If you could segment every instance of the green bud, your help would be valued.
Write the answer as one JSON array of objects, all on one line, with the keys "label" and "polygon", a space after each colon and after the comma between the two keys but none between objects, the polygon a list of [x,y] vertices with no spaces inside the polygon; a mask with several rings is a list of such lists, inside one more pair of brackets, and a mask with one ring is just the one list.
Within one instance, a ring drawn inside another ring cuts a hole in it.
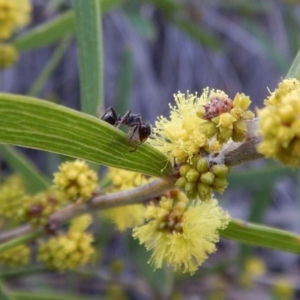
[{"label": "green bud", "polygon": [[182,189],[186,186],[185,185],[188,181],[185,177],[181,177],[179,178],[178,178],[175,184],[177,187]]},{"label": "green bud", "polygon": [[205,113],[205,109],[203,105],[201,105],[197,108],[196,113],[196,114],[199,118],[203,118],[203,117]]},{"label": "green bud", "polygon": [[200,131],[204,133],[205,133],[205,135],[209,138],[213,137],[217,132],[217,128],[215,123],[211,121],[208,121],[201,124],[201,126]]},{"label": "green bud", "polygon": [[195,169],[196,169],[198,161],[199,161],[200,157],[201,156],[198,155],[194,156],[191,160],[191,166]]},{"label": "green bud", "polygon": [[211,198],[212,192],[211,188],[207,185],[203,183],[199,183],[197,186],[197,190],[199,197],[202,201],[205,201]]},{"label": "green bud", "polygon": [[198,181],[200,175],[199,172],[194,169],[191,169],[186,175],[187,180],[191,182],[195,182]]},{"label": "green bud", "polygon": [[207,171],[209,166],[208,164],[208,160],[204,158],[200,158],[198,161],[197,166],[197,170],[201,173],[203,173]]},{"label": "green bud", "polygon": [[207,185],[212,185],[214,181],[215,176],[212,172],[208,171],[208,172],[203,173],[200,178],[201,182]]},{"label": "green bud", "polygon": [[195,198],[197,194],[197,186],[195,182],[187,182],[185,186],[186,193],[188,198],[191,199]]},{"label": "green bud", "polygon": [[185,164],[186,165],[182,165],[180,168],[180,175],[184,177],[186,177],[186,174],[193,168],[189,165]]},{"label": "green bud", "polygon": [[212,173],[216,176],[221,177],[225,177],[229,174],[230,168],[223,164],[219,165],[213,165],[211,171],[212,169]]},{"label": "green bud", "polygon": [[228,185],[228,180],[227,182],[226,178],[222,177],[224,178],[220,177],[215,177],[214,181],[213,183],[214,187],[218,188],[221,187],[219,188],[225,187],[225,189]]}]

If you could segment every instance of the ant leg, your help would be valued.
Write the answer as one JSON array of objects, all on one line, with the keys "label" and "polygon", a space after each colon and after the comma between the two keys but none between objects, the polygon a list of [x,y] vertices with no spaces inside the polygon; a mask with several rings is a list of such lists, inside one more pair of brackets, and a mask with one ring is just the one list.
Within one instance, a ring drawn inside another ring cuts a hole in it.
[{"label": "ant leg", "polygon": [[131,134],[129,138],[129,141],[133,141],[132,140],[135,134],[139,127],[139,124],[138,124],[133,127],[134,128],[130,130],[131,132]]},{"label": "ant leg", "polygon": [[115,125],[116,125],[116,128],[118,128],[126,121],[129,116],[131,112],[131,110],[129,110],[129,112],[128,110],[122,118],[119,117],[118,120]]}]

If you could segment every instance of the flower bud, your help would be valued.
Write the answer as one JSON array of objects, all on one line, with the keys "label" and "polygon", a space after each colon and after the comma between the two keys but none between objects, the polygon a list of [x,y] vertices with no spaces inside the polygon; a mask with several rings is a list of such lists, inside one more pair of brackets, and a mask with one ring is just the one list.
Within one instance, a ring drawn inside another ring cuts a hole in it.
[{"label": "flower bud", "polygon": [[203,173],[200,178],[201,182],[207,185],[209,185],[213,184],[215,176],[212,172],[208,171],[208,172]]}]

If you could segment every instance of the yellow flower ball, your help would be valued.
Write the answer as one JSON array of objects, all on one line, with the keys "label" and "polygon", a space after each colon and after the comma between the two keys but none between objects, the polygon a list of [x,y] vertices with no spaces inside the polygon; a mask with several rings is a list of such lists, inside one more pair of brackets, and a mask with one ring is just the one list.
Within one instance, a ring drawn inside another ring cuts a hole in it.
[{"label": "yellow flower ball", "polygon": [[0,69],[2,69],[10,67],[16,62],[18,58],[18,54],[16,49],[14,46],[7,44],[0,43]]},{"label": "yellow flower ball", "polygon": [[156,268],[161,268],[164,262],[172,266],[175,270],[179,270],[193,274],[212,252],[216,250],[216,244],[219,239],[218,230],[226,228],[230,220],[229,214],[220,208],[216,200],[212,199],[205,202],[195,201],[189,206],[187,206],[187,197],[180,192],[174,200],[163,196],[158,206],[151,204],[147,209],[147,221],[144,225],[134,228],[133,233],[134,238],[139,239],[140,244],[144,244],[147,250],[152,250],[152,255],[150,261]]},{"label": "yellow flower ball", "polygon": [[62,191],[64,195],[68,200],[76,202],[83,202],[89,200],[95,192],[97,187],[98,176],[93,170],[89,169],[89,166],[83,161],[77,160],[73,162],[66,162],[60,165],[59,172],[54,174],[54,181],[55,187]]},{"label": "yellow flower ball", "polygon": [[259,121],[259,132],[262,136],[263,140],[258,147],[258,151],[267,157],[276,159],[285,164],[295,167],[300,166],[300,154],[299,156],[300,144],[300,82],[296,79],[286,79],[279,83],[278,87],[265,101],[266,106],[258,111]]},{"label": "yellow flower ball", "polygon": [[0,40],[6,39],[10,38],[13,33],[17,30],[25,26],[29,23],[30,19],[30,15],[32,8],[30,0],[0,0]]}]

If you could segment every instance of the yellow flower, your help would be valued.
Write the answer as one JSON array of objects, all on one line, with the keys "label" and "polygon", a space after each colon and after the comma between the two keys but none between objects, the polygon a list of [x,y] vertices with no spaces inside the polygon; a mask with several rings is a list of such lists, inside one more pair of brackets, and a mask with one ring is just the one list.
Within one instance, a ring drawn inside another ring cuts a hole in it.
[{"label": "yellow flower", "polygon": [[201,149],[210,152],[218,151],[222,148],[220,144],[227,142],[231,138],[235,141],[241,141],[245,136],[247,129],[245,120],[255,117],[253,113],[247,109],[251,102],[249,98],[243,94],[237,94],[233,101],[222,91],[206,88],[199,98],[196,94],[186,94],[178,93],[175,97],[176,106],[170,106],[171,111],[169,120],[163,116],[159,117],[155,124],[152,135],[149,140],[152,145],[169,157],[170,161],[180,163],[190,161],[194,155],[198,155]]},{"label": "yellow flower", "polygon": [[55,173],[53,181],[56,187],[64,193],[64,195],[68,200],[80,202],[89,200],[95,192],[97,187],[98,176],[93,170],[89,169],[88,165],[83,161],[77,160],[73,162],[66,162],[60,165],[59,172]]},{"label": "yellow flower", "polygon": [[170,121],[164,117],[159,117],[155,124],[156,127],[153,129],[153,133],[149,140],[151,144],[159,150],[167,155],[171,161],[183,162],[192,157],[199,152],[200,147],[203,147],[208,144],[206,133],[200,133],[200,127],[205,121],[200,119],[197,115],[196,112],[200,102],[200,98],[196,95],[179,93],[174,95],[176,106],[170,106]]},{"label": "yellow flower", "polygon": [[46,242],[41,244],[38,251],[38,260],[44,262],[48,268],[60,271],[73,270],[88,263],[92,259],[95,252],[94,248],[92,246],[93,238],[90,234],[83,232],[70,232],[67,234],[58,236],[50,239]]},{"label": "yellow flower", "polygon": [[277,279],[273,288],[274,294],[278,297],[275,299],[284,300],[290,300],[294,299],[295,289],[294,284],[291,280],[287,278],[282,277]]},{"label": "yellow flower", "polygon": [[26,193],[24,183],[20,177],[16,176],[12,176],[7,179],[0,186],[0,216],[10,220],[15,223],[17,223],[21,221],[19,214],[19,211],[24,203],[24,197]]},{"label": "yellow flower", "polygon": [[8,68],[14,64],[18,58],[18,54],[14,46],[7,44],[0,43],[0,69]]},{"label": "yellow flower", "polygon": [[[136,205],[131,205],[113,208],[101,211],[101,215],[105,218],[110,220],[114,222],[117,226],[118,230],[123,231],[129,228],[142,224],[144,220],[145,206],[142,204],[134,204]],[[110,193],[127,190],[147,183],[149,181],[146,177],[139,173],[134,172],[115,168],[108,168],[108,172],[107,177],[111,180],[112,184],[108,191]]]},{"label": "yellow flower", "polygon": [[10,37],[15,31],[25,26],[29,23],[30,19],[30,15],[32,7],[31,6],[31,2],[28,0],[0,0],[0,40],[6,39]]},{"label": "yellow flower", "polygon": [[0,253],[0,264],[3,265],[7,266],[11,268],[17,267],[24,266],[28,264],[30,259],[30,254],[31,252],[29,247],[25,245],[19,245],[9,250]]},{"label": "yellow flower", "polygon": [[267,157],[274,158],[288,165],[295,167],[300,166],[300,158],[299,154],[300,148],[300,82],[296,79],[286,79],[279,83],[278,87],[265,101],[266,106],[258,111],[259,121],[259,133],[263,136],[263,140],[258,147],[258,151]]},{"label": "yellow flower", "polygon": [[184,272],[194,273],[201,264],[205,261],[209,254],[216,250],[216,244],[219,240],[218,230],[226,228],[230,219],[229,214],[220,208],[215,198],[205,202],[195,201],[189,206],[187,206],[187,197],[182,193],[180,193],[173,199],[166,197],[162,197],[158,207],[152,203],[147,209],[146,216],[148,222],[142,226],[134,228],[133,234],[134,238],[138,238],[141,244],[145,244],[147,250],[153,250],[150,262],[157,268],[161,268],[164,261],[169,265],[173,266],[175,270],[181,270]]},{"label": "yellow flower", "polygon": [[22,206],[20,207],[18,212],[18,216],[21,220],[30,222],[32,226],[45,226],[48,222],[48,217],[52,214],[60,209],[64,204],[64,200],[60,191],[51,188],[44,192],[37,194],[33,196],[24,196]]},{"label": "yellow flower", "polygon": [[73,233],[74,232],[84,232],[92,223],[93,219],[91,215],[89,214],[85,214],[83,215],[82,215],[73,219],[72,220],[70,225],[69,232]]}]

